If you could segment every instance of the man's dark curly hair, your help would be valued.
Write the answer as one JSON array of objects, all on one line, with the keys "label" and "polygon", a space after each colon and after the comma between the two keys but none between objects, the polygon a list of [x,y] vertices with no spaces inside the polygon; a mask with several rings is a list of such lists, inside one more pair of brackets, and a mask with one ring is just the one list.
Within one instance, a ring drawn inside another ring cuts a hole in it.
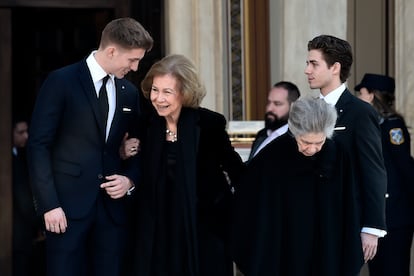
[{"label": "man's dark curly hair", "polygon": [[350,70],[353,62],[352,48],[348,42],[339,38],[329,35],[321,35],[314,38],[308,42],[308,51],[313,50],[320,50],[324,59],[326,62],[329,68],[336,62],[340,63],[341,67],[340,78],[343,84],[348,78],[350,74]]}]

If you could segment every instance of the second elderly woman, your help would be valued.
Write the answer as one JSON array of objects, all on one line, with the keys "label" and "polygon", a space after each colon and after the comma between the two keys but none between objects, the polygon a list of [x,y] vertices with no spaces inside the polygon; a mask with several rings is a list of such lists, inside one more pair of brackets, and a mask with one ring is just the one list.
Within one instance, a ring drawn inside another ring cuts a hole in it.
[{"label": "second elderly woman", "polygon": [[141,139],[143,166],[143,182],[137,189],[137,201],[138,209],[136,257],[134,261],[136,275],[219,276],[232,275],[232,262],[227,245],[228,218],[230,202],[232,196],[230,180],[235,182],[244,165],[240,157],[232,146],[226,131],[226,121],[223,115],[199,106],[206,93],[193,63],[187,58],[181,55],[169,55],[152,66],[141,84],[144,96],[151,101],[154,111],[148,120],[146,134]]},{"label": "second elderly woman", "polygon": [[341,192],[342,188],[341,175],[340,153],[331,139],[337,116],[335,108],[321,99],[314,99],[310,97],[302,97],[292,103],[288,121],[289,131],[268,144],[261,154],[250,161],[235,193],[235,203],[232,232],[232,246],[235,262],[242,273],[247,276],[309,276],[313,275],[324,276],[342,275],[341,253],[342,243],[341,204]]}]

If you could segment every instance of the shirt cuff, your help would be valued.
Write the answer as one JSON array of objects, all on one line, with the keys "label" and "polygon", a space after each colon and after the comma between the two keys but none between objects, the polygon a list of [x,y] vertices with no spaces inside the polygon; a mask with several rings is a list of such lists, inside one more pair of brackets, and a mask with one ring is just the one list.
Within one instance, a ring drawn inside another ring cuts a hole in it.
[{"label": "shirt cuff", "polygon": [[363,227],[361,231],[361,232],[371,234],[379,237],[383,237],[388,233],[384,230],[373,228],[367,227]]}]

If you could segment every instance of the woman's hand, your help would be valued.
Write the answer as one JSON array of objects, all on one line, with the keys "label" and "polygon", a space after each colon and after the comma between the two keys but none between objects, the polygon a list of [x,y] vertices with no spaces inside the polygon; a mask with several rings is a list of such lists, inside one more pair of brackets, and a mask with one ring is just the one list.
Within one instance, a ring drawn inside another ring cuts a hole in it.
[{"label": "woman's hand", "polygon": [[123,160],[125,160],[137,154],[139,150],[139,146],[140,142],[137,138],[129,138],[128,140],[128,133],[126,133],[124,137],[121,145],[119,150],[120,156]]}]

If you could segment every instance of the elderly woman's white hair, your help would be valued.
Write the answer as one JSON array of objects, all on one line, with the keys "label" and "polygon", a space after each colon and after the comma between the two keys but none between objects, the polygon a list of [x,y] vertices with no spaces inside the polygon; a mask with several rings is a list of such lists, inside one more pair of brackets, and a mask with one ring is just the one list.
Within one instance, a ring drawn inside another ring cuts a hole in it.
[{"label": "elderly woman's white hair", "polygon": [[332,105],[327,103],[322,99],[309,96],[303,96],[293,103],[290,110],[289,115],[288,123],[290,131],[294,137],[299,137],[311,133],[323,133],[327,138],[331,138],[334,132],[334,129],[337,118],[337,113],[335,107]]}]

